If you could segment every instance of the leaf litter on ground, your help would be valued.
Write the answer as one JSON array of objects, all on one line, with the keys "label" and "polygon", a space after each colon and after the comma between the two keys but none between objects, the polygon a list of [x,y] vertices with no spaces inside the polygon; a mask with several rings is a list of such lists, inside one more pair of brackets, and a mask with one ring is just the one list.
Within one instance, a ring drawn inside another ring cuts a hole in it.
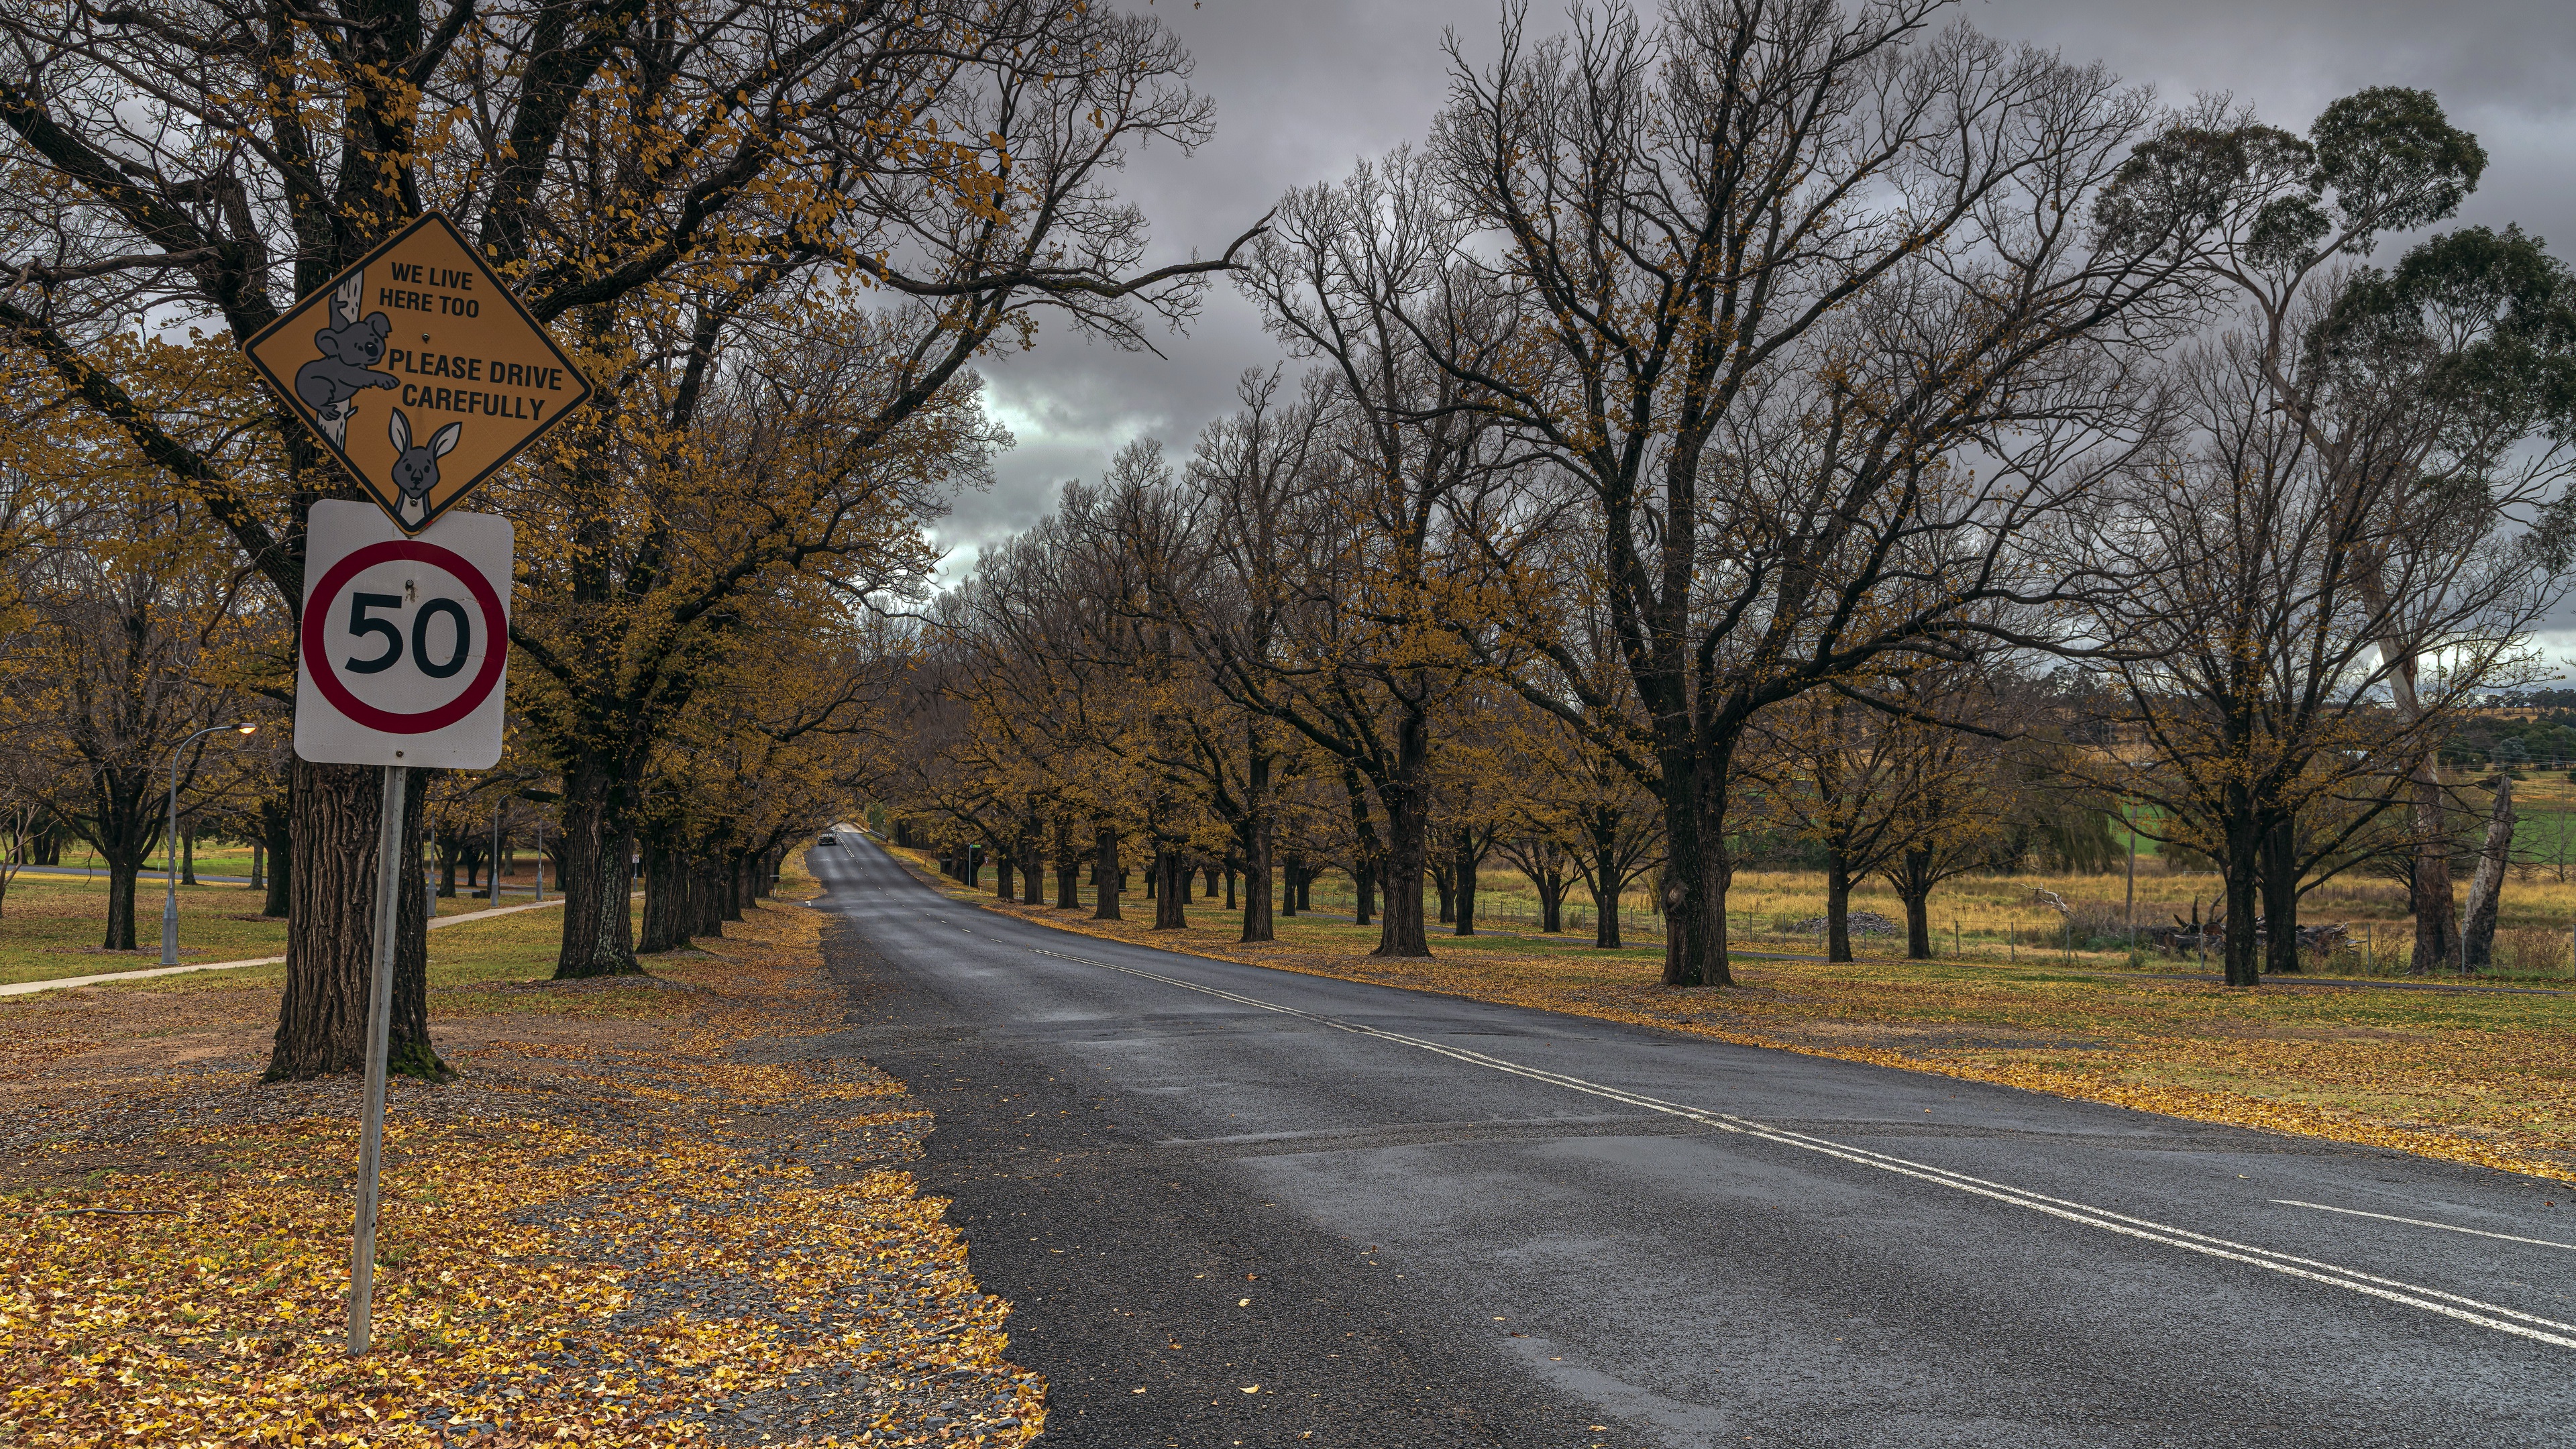
[{"label": "leaf litter on ground", "polygon": [[[1026,1444],[1043,1426],[1043,1381],[1005,1360],[1007,1305],[977,1288],[942,1200],[920,1196],[907,1169],[931,1120],[891,1077],[812,1043],[842,1025],[842,995],[822,977],[816,912],[765,906],[703,950],[656,960],[657,984],[573,990],[479,980],[433,995],[433,1033],[463,1074],[445,1085],[398,1082],[388,1114],[373,1353],[353,1360],[342,1351],[359,1090],[354,1082],[258,1086],[241,1044],[276,1004],[273,988],[68,993],[0,1006],[0,1367],[9,1384],[0,1442],[12,1445]],[[154,1038],[211,1045],[149,1057]],[[458,1019],[455,1010],[482,1004],[513,1015]]]}]

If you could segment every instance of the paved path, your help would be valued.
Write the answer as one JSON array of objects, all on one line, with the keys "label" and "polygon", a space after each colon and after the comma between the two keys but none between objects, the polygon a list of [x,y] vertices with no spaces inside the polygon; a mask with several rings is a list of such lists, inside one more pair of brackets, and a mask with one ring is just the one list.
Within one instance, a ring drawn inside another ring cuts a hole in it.
[{"label": "paved path", "polygon": [[[141,980],[149,978],[280,963],[287,959],[282,955],[222,962],[188,964],[0,985],[0,997],[29,994],[48,990]],[[561,898],[433,918],[428,924],[432,930],[468,922],[561,905]]]},{"label": "paved path", "polygon": [[828,887],[827,958],[853,994],[844,1047],[896,1071],[939,1113],[922,1176],[965,1231],[982,1284],[1014,1302],[1012,1355],[1050,1378],[1050,1446],[1465,1444],[1663,1446],[2531,1446],[2576,1442],[2576,1188],[2377,1151],[2211,1126],[1931,1076],[1164,953],[1046,929],[944,899],[863,839],[807,856]]}]

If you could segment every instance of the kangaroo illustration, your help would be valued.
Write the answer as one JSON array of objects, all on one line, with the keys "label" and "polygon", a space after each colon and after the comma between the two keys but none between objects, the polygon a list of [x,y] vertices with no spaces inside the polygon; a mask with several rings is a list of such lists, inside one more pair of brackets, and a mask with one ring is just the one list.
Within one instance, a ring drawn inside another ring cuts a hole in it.
[{"label": "kangaroo illustration", "polygon": [[400,494],[402,513],[407,524],[428,515],[429,493],[439,480],[437,460],[453,450],[461,438],[462,423],[452,422],[436,430],[423,445],[414,446],[411,440],[411,425],[405,413],[398,407],[391,409],[387,434],[400,455],[390,467],[391,480]]},{"label": "kangaroo illustration", "polygon": [[315,333],[315,344],[323,355],[303,365],[296,373],[293,391],[311,409],[334,445],[345,449],[347,422],[355,410],[352,400],[364,388],[396,388],[400,380],[391,374],[372,370],[371,365],[384,357],[391,321],[381,310],[360,318],[357,311],[364,297],[364,271],[354,273],[332,293],[328,306],[332,322]]}]

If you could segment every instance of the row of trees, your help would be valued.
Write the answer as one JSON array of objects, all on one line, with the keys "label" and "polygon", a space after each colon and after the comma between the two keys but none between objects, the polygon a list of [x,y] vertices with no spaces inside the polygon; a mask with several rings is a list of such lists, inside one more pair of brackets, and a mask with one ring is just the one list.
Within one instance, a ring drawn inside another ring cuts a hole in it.
[{"label": "row of trees", "polygon": [[[1140,442],[934,609],[933,665],[913,693],[906,806],[1066,871],[1085,832],[1105,877],[1130,839],[1152,863],[1159,926],[1179,923],[1189,861],[1234,860],[1251,879],[1243,930],[1260,940],[1282,849],[1304,867],[1327,817],[1387,956],[1426,953],[1422,881],[1500,839],[1577,861],[1596,883],[1658,858],[1669,985],[1726,983],[1726,894],[1745,839],[1784,820],[1827,846],[1834,879],[1885,870],[1912,902],[1945,875],[1991,860],[2018,781],[2059,791],[2054,821],[2136,801],[2144,829],[2219,865],[2232,984],[2293,951],[2300,890],[2396,846],[2414,896],[2420,964],[2461,956],[2450,871],[2460,822],[2432,752],[2463,702],[2530,676],[2529,636],[2568,578],[2576,284],[2534,237],[2467,226],[2373,265],[2378,245],[2447,218],[2477,182],[2485,156],[2426,93],[2381,87],[2334,102],[2299,136],[2212,102],[2166,113],[2101,70],[1936,25],[1937,4],[1674,0],[1657,16],[1583,7],[1564,37],[1534,40],[1510,11],[1491,62],[1452,46],[1450,98],[1427,140],[1285,199],[1236,272],[1294,365],[1255,371],[1181,464]],[[2049,699],[2026,682],[2051,657],[2077,666]]]},{"label": "row of trees", "polygon": [[[1153,137],[1187,147],[1206,135],[1211,112],[1184,84],[1189,58],[1154,21],[1074,0],[768,0],[640,6],[613,0],[373,0],[303,10],[221,0],[152,0],[108,14],[75,3],[0,14],[0,336],[17,401],[19,546],[72,558],[76,481],[105,474],[153,508],[221,592],[241,691],[276,700],[301,593],[305,511],[316,498],[359,496],[282,406],[255,387],[235,345],[424,209],[453,216],[593,380],[596,400],[475,501],[515,523],[521,562],[512,628],[515,789],[557,819],[567,906],[559,975],[636,970],[627,861],[641,853],[657,886],[768,851],[827,811],[894,663],[869,621],[919,588],[933,559],[922,526],[1006,439],[982,417],[970,361],[984,347],[1028,343],[1043,315],[1122,345],[1189,313],[1210,262],[1142,269],[1143,221],[1107,185],[1128,147]],[[292,762],[283,801],[291,847],[288,985],[271,1073],[288,1078],[351,1069],[359,1059],[378,795],[366,770]],[[426,1070],[420,922],[404,923],[397,1053]],[[647,901],[642,944],[668,942],[694,919],[673,887]],[[153,668],[205,684],[195,655]],[[169,599],[173,638],[204,623]],[[120,563],[101,587],[134,587]]]}]

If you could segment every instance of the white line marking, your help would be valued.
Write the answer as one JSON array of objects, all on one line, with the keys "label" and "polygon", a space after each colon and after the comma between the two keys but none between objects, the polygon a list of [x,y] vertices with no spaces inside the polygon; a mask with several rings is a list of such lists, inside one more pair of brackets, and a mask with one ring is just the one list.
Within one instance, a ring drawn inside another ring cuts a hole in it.
[{"label": "white line marking", "polygon": [[1030,947],[1035,954],[1114,971],[1361,1035],[1406,1045],[1465,1063],[1538,1081],[1960,1191],[2085,1226],[2390,1301],[2504,1333],[2567,1348],[2576,1348],[2576,1326],[2455,1294],[2197,1232],[1727,1114],[1665,1101],[1477,1052],[1335,1018],[1148,971]]},{"label": "white line marking", "polygon": [[2576,1245],[2492,1232],[2432,1221],[2286,1199],[2275,1199],[2276,1204],[2294,1206],[2333,1213],[2376,1219],[2519,1243],[2576,1251]]}]

